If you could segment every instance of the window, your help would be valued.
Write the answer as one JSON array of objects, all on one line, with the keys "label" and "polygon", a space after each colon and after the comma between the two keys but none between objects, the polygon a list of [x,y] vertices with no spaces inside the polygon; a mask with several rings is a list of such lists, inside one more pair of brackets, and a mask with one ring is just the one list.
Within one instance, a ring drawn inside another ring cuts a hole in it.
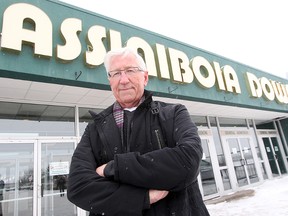
[{"label": "window", "polygon": [[75,108],[73,107],[45,105],[32,104],[18,103],[0,102],[0,136],[39,136],[75,136],[74,123],[75,116],[74,112]]}]

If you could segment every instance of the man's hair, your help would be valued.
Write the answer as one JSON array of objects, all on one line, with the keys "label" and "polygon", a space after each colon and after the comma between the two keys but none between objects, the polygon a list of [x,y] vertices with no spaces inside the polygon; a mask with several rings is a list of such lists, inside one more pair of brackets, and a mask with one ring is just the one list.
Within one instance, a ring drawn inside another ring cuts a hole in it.
[{"label": "man's hair", "polygon": [[110,72],[110,63],[112,58],[117,56],[121,56],[123,57],[131,55],[135,56],[136,60],[138,64],[139,68],[145,71],[147,70],[146,65],[143,59],[136,51],[132,49],[127,47],[123,47],[123,48],[112,50],[107,53],[104,58],[104,65],[108,74],[109,70]]}]

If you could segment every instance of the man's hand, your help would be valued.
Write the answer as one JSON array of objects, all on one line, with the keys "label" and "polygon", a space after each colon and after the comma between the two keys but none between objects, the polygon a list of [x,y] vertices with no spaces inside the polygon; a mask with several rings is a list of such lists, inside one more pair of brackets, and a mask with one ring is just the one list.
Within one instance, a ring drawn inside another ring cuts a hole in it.
[{"label": "man's hand", "polygon": [[[169,192],[164,190],[160,190],[150,189],[149,192],[150,204],[151,204],[155,203],[164,198],[168,195]],[[104,174],[104,170],[107,164],[104,164],[96,168],[96,173],[101,176],[104,177],[105,177]]]},{"label": "man's hand", "polygon": [[106,166],[106,164],[104,164],[96,168],[96,173],[101,176],[104,177],[105,177],[104,174],[104,170]]},{"label": "man's hand", "polygon": [[158,190],[150,189],[149,192],[150,204],[151,204],[155,203],[164,198],[168,195],[169,192],[164,190]]}]

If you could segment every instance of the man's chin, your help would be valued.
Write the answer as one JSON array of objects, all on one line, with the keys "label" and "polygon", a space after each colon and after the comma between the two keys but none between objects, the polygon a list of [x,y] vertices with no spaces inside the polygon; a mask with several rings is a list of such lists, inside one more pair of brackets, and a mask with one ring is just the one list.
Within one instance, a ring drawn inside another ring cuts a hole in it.
[{"label": "man's chin", "polygon": [[129,108],[137,106],[139,102],[136,100],[135,101],[135,97],[125,97],[127,98],[122,98],[120,102],[121,106],[124,108]]}]

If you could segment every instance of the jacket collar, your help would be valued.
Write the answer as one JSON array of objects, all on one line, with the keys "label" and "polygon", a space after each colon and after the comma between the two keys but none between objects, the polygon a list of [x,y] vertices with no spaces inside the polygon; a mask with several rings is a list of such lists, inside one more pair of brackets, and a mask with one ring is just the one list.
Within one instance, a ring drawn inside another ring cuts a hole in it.
[{"label": "jacket collar", "polygon": [[[95,121],[103,120],[104,119],[108,116],[113,113],[113,104],[111,105],[99,113],[97,114],[96,112],[89,110],[89,112],[92,117]],[[145,100],[136,108],[150,108],[150,106],[152,99],[152,92],[148,91],[149,90],[144,90],[144,92]]]}]

